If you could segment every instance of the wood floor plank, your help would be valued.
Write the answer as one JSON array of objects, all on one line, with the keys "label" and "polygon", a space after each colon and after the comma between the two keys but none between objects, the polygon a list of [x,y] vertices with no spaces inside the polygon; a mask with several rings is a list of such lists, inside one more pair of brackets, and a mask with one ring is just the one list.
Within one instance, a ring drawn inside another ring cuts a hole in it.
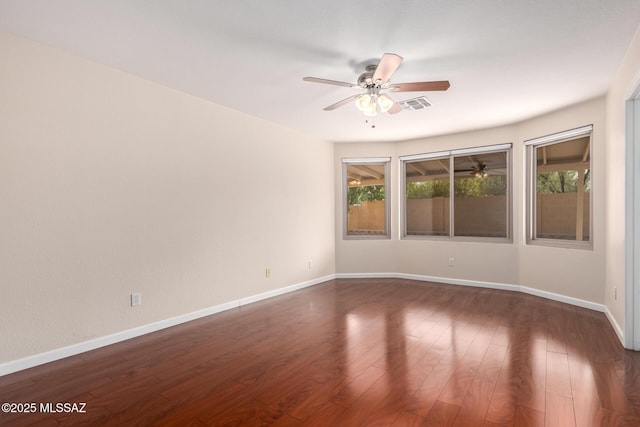
[{"label": "wood floor plank", "polygon": [[426,417],[429,413],[437,401],[438,397],[455,371],[455,366],[446,362],[436,366],[418,389],[412,398],[412,402],[408,409],[411,412],[422,417]]},{"label": "wood floor plank", "polygon": [[621,382],[614,372],[613,366],[608,365],[600,362],[595,362],[591,364],[601,403],[604,409],[619,413],[623,413],[631,411],[632,405],[627,396]]},{"label": "wood floor plank", "polygon": [[424,418],[418,416],[414,414],[405,411],[401,411],[397,416],[393,423],[392,422],[391,427],[418,427],[424,425]]},{"label": "wood floor plank", "polygon": [[214,365],[206,364],[205,366],[196,368],[186,377],[182,372],[175,378],[168,378],[161,381],[162,387],[161,395],[166,398],[178,402],[192,400],[196,400],[204,396],[208,395],[214,390],[218,389],[222,386],[231,387],[249,364],[255,361],[256,356],[251,353],[243,352],[233,353],[237,358],[227,363],[221,362],[221,366],[227,366],[225,370],[216,369]]},{"label": "wood floor plank", "polygon": [[516,413],[514,423],[514,427],[544,427],[545,423],[545,413],[540,411],[523,406],[517,406]]},{"label": "wood floor plank", "polygon": [[340,425],[350,426],[362,424],[371,414],[385,398],[390,392],[390,379],[384,375],[376,380],[353,404],[349,405],[343,415],[340,421]]},{"label": "wood floor plank", "polygon": [[518,388],[518,397],[517,401],[519,405],[524,406],[543,413],[545,412],[546,391],[547,383],[546,377],[547,371],[547,350],[546,339],[531,339],[524,355],[519,353],[520,359],[518,368],[521,372],[518,376],[521,382]]},{"label": "wood floor plank", "polygon": [[212,390],[212,392],[201,397],[182,400],[174,410],[160,418],[156,423],[160,425],[178,425],[185,419],[195,419],[206,424],[208,422],[215,421],[218,416],[227,410],[246,401],[248,394],[248,387],[242,384],[234,382],[228,386],[221,388]]},{"label": "wood floor plank", "polygon": [[309,417],[304,422],[305,427],[314,427],[335,426],[339,424],[346,409],[345,407],[329,402],[325,402],[322,406]]},{"label": "wood floor plank", "polygon": [[476,378],[471,385],[466,394],[454,421],[455,427],[475,427],[481,424],[485,418],[488,410],[495,387],[495,383],[484,380],[480,378]]},{"label": "wood floor plank", "polygon": [[515,420],[518,396],[517,396],[515,387],[513,385],[512,378],[508,375],[502,375],[496,384],[486,416],[486,421],[500,425],[507,426],[512,426]]},{"label": "wood floor plank", "polygon": [[563,353],[547,352],[546,387],[546,391],[549,392],[563,395],[568,397],[572,397],[571,383],[567,355]]},{"label": "wood floor plank", "polygon": [[505,346],[493,344],[489,344],[478,368],[478,376],[481,380],[493,383],[497,383],[499,375],[505,359],[507,351],[507,347]]},{"label": "wood floor plank", "polygon": [[[283,412],[281,408],[266,405],[259,401],[255,400],[246,400],[215,416],[215,423],[221,425],[249,426],[272,425],[285,417],[289,420],[291,419]],[[205,421],[212,424],[214,421],[210,419]]]},{"label": "wood floor plank", "polygon": [[399,414],[412,407],[414,400],[414,396],[417,390],[424,382],[428,375],[418,372],[411,374],[405,370],[392,369],[387,372],[391,374],[386,395],[371,412],[364,422],[364,425],[378,426],[387,426],[393,424],[397,418]]},{"label": "wood floor plank", "polygon": [[[0,415],[0,425],[15,427],[31,427],[35,426],[52,427],[59,427],[60,425],[56,418],[48,414],[44,413],[24,414],[4,413]],[[82,423],[83,419],[78,416],[76,420],[78,424]]]},{"label": "wood floor plank", "polygon": [[[636,409],[636,413],[640,414],[640,387],[637,386],[640,384],[640,358],[637,357],[637,352],[629,351],[625,351],[622,360],[617,363],[616,371],[624,393],[632,408]],[[606,362],[602,363],[606,366]]]},{"label": "wood floor plank", "polygon": [[298,390],[293,394],[285,398],[287,403],[281,405],[286,407],[286,413],[300,420],[308,420],[327,402],[327,398],[331,395],[332,391],[336,386],[332,383],[319,383],[311,379],[306,383],[302,389]]},{"label": "wood floor plank", "polygon": [[457,406],[461,406],[464,399],[476,376],[480,362],[473,359],[462,359],[457,365],[453,373],[438,396],[438,400],[444,402]]},{"label": "wood floor plank", "polygon": [[443,427],[454,426],[455,420],[460,408],[459,406],[440,401],[437,401],[425,419],[425,426]]},{"label": "wood floor plank", "polygon": [[[465,358],[474,359],[482,361],[484,358],[486,353],[489,348],[493,336],[496,330],[490,329],[485,329],[483,326],[474,337],[469,348],[464,356]],[[479,322],[483,322],[484,320],[481,316],[475,321]]]},{"label": "wood floor plank", "polygon": [[574,410],[573,399],[563,394],[558,394],[551,392],[546,392],[546,399],[545,427],[576,427],[576,419]]},{"label": "wood floor plank", "polygon": [[640,353],[624,350],[604,314],[520,293],[397,279],[339,279],[255,303],[0,378],[0,400],[7,402],[87,402],[87,413],[0,414],[0,425],[22,426],[131,425],[180,426],[239,425],[314,426],[404,425],[505,426],[640,426]]},{"label": "wood floor plank", "polygon": [[562,353],[566,354],[567,350],[566,335],[564,331],[565,325],[562,316],[562,307],[550,305],[547,309],[547,316],[546,320],[547,326],[546,330],[547,346],[547,351],[555,353]]},{"label": "wood floor plank", "polygon": [[511,327],[507,326],[500,326],[496,328],[493,338],[492,336],[491,344],[507,347],[510,343]]},{"label": "wood floor plank", "polygon": [[330,400],[345,407],[349,407],[355,402],[375,383],[386,373],[383,369],[373,366],[368,366],[355,376],[350,375],[347,379],[337,386],[330,396]]},{"label": "wood floor plank", "polygon": [[593,420],[597,420],[601,415],[603,410],[597,390],[597,386],[593,374],[591,365],[584,362],[582,358],[569,357],[569,368],[576,420],[576,425],[581,426],[588,426],[592,424]]}]

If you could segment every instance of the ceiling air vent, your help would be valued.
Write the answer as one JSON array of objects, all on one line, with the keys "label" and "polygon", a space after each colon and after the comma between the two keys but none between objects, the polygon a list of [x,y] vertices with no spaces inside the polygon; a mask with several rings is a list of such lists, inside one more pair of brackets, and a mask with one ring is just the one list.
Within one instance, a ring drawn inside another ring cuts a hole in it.
[{"label": "ceiling air vent", "polygon": [[411,99],[397,102],[403,109],[407,110],[411,110],[415,111],[424,109],[427,107],[431,106],[431,104],[427,98],[423,96]]}]

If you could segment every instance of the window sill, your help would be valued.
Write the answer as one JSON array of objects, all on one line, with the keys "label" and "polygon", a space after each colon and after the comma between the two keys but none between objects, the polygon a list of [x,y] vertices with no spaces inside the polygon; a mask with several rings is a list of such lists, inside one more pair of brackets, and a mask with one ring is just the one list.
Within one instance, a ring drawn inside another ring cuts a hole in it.
[{"label": "window sill", "polygon": [[541,246],[548,247],[569,249],[588,250],[593,251],[593,245],[592,241],[575,241],[565,240],[549,239],[539,238],[537,239],[530,239],[527,241],[527,245],[534,246]]}]

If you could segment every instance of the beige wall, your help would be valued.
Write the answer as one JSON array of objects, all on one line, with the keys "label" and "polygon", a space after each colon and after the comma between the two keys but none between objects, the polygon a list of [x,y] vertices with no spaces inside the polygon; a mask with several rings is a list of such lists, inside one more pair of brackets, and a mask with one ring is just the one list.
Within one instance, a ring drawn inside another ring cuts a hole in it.
[{"label": "beige wall", "polygon": [[[599,304],[604,304],[604,184],[606,175],[604,157],[605,131],[605,99],[600,98],[517,124],[472,132],[386,144],[373,143],[336,144],[334,166],[336,185],[336,273],[400,273],[526,286],[536,289]],[[399,239],[399,156],[504,143],[513,143],[513,243],[452,242],[446,239]],[[524,231],[524,188],[524,140],[587,125],[594,124],[592,152],[594,173],[592,183],[594,202],[593,216],[594,224],[594,250],[563,249],[526,245]],[[391,187],[388,198],[391,202],[392,239],[387,241],[345,240],[341,239],[342,220],[341,203],[343,189],[341,171],[338,166],[342,157],[392,156]],[[455,267],[449,267],[448,260],[455,257]]]},{"label": "beige wall", "polygon": [[[516,196],[516,205],[521,211],[516,217],[516,229],[518,233],[518,259],[519,271],[518,284],[548,292],[555,293],[604,305],[604,276],[605,254],[604,248],[605,234],[605,197],[604,186],[608,172],[606,168],[605,157],[606,136],[605,97],[573,106],[521,123],[517,125],[517,148],[514,152],[514,161],[519,167],[515,188],[521,189]],[[541,136],[586,125],[593,124],[593,133],[590,151],[592,166],[591,195],[592,201],[593,250],[559,249],[524,244],[524,179],[523,164],[524,152],[522,141]]]},{"label": "beige wall", "polygon": [[[0,363],[70,345],[334,273],[333,145],[47,47],[0,33],[0,203]],[[132,291],[142,292],[143,305],[132,309],[129,298]],[[265,267],[271,267],[271,278],[265,279]]]},{"label": "beige wall", "polygon": [[[394,193],[385,192],[386,199],[390,200],[392,212],[391,217],[391,229],[392,239],[382,239],[370,240],[362,254],[357,253],[362,240],[345,240],[343,237],[345,233],[345,210],[343,210],[347,199],[343,200],[344,194],[342,186],[342,159],[358,157],[388,157],[394,146],[394,143],[380,143],[376,144],[334,144],[334,195],[335,199],[334,208],[335,216],[337,220],[335,230],[335,237],[341,248],[354,248],[347,251],[348,257],[340,256],[336,247],[336,272],[350,271],[363,272],[369,272],[372,264],[378,265],[381,271],[395,271],[395,259],[388,254],[393,253],[396,242],[397,215],[395,213],[396,202]],[[392,161],[390,169],[391,187],[395,188],[397,184],[395,171],[396,165]]]},{"label": "beige wall", "polygon": [[[606,194],[605,204],[607,214],[605,248],[606,254],[605,295],[606,305],[620,327],[624,327],[625,307],[625,224],[625,103],[631,96],[633,91],[640,83],[640,28],[639,26],[634,38],[630,45],[607,96],[607,141],[606,164],[607,169]],[[613,297],[615,288],[617,288],[617,299]]]}]

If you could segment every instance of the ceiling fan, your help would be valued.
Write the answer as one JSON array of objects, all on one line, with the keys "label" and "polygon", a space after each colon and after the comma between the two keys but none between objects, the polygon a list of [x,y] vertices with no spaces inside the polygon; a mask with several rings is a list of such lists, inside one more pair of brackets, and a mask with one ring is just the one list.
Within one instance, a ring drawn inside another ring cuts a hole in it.
[{"label": "ceiling fan", "polygon": [[354,88],[361,88],[366,92],[353,95],[324,108],[325,111],[330,111],[354,101],[356,106],[368,116],[373,116],[377,115],[378,110],[392,114],[396,114],[404,109],[385,92],[411,92],[434,91],[446,91],[451,85],[448,81],[440,81],[405,83],[390,83],[389,79],[403,60],[401,56],[389,53],[385,53],[377,65],[368,65],[363,73],[359,76],[356,84],[313,77],[303,77],[304,81]]},{"label": "ceiling fan", "polygon": [[506,169],[502,167],[496,167],[488,166],[487,163],[492,163],[492,160],[486,160],[482,161],[470,156],[468,160],[471,164],[471,166],[467,168],[455,168],[456,175],[463,174],[468,174],[477,178],[485,178],[490,175],[503,175],[506,173]]},{"label": "ceiling fan", "polygon": [[478,162],[474,169],[469,173],[473,176],[477,178],[486,178],[489,174],[487,169],[487,165],[482,162]]}]

